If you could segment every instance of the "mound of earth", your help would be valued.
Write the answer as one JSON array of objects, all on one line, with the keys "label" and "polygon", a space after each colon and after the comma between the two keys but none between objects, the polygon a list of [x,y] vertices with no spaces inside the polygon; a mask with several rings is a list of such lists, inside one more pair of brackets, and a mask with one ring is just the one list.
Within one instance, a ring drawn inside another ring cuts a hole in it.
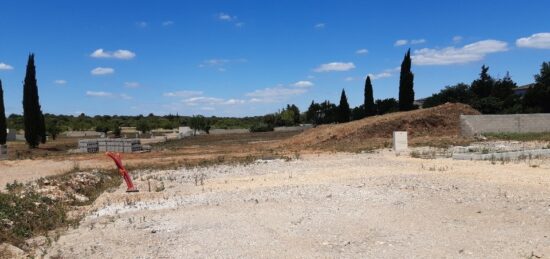
[{"label": "mound of earth", "polygon": [[460,135],[460,115],[476,115],[481,113],[467,105],[458,103],[448,103],[436,107],[405,112],[400,112],[388,114],[380,116],[376,116],[341,124],[321,125],[317,127],[306,131],[288,140],[285,144],[292,146],[296,146],[318,148],[327,148],[336,147],[337,149],[359,147],[388,145],[393,131],[408,131],[409,139],[424,139],[427,137],[455,137]]}]

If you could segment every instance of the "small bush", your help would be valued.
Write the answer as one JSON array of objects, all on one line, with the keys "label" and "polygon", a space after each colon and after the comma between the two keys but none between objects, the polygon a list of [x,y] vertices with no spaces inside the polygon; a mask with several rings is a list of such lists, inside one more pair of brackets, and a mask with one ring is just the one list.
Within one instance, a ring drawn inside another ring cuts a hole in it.
[{"label": "small bush", "polygon": [[271,125],[264,123],[258,123],[250,127],[250,132],[267,132],[275,130],[273,129],[275,128]]},{"label": "small bush", "polygon": [[7,242],[17,245],[21,245],[26,239],[36,235],[44,234],[50,231],[67,224],[66,210],[61,202],[55,201],[34,192],[30,191],[23,193],[0,193],[0,243]]}]

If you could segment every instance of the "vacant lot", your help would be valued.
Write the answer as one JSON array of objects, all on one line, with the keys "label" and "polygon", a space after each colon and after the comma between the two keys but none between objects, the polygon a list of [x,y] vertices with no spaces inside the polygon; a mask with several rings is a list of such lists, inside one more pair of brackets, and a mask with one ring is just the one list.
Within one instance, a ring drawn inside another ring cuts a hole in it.
[{"label": "vacant lot", "polygon": [[[375,149],[389,145],[391,132],[396,129],[411,130],[410,144],[442,147],[452,144],[473,142],[457,136],[459,112],[447,112],[459,107],[448,105],[441,108],[371,118],[346,124],[326,125],[304,132],[276,132],[227,135],[204,135],[154,145],[151,153],[124,154],[124,160],[141,192],[126,194],[124,185],[104,193],[90,205],[75,208],[86,215],[77,228],[59,232],[45,242],[34,254],[65,258],[179,258],[183,257],[276,258],[340,258],[419,257],[534,258],[550,256],[550,161],[539,159],[524,161],[455,161],[447,158],[427,159],[411,158],[408,153],[397,156],[386,149]],[[15,149],[20,151],[18,160],[0,161],[0,185],[13,181],[28,182],[40,177],[68,172],[89,171],[94,168],[114,168],[113,162],[103,154],[67,154],[67,150],[76,146],[76,139],[63,139],[38,150],[26,151],[22,143],[15,143]],[[336,150],[357,153],[335,153]]]},{"label": "vacant lot", "polygon": [[47,250],[48,255],[66,258],[100,257],[109,258],[156,258],[211,257],[249,258],[266,257],[286,258],[305,257],[352,257],[356,258],[399,257],[423,257],[530,258],[550,256],[550,183],[549,164],[544,160],[536,164],[521,162],[503,164],[487,162],[455,161],[448,159],[425,160],[399,156],[387,151],[377,153],[361,154],[306,155],[294,160],[266,160],[247,165],[229,165],[158,171],[134,171],[141,193],[125,194],[122,186],[116,192],[103,194],[94,204],[92,212],[81,223],[77,229],[70,230]]},{"label": "vacant lot", "polygon": [[[279,141],[301,133],[299,132],[267,132],[265,133],[255,133],[224,135],[203,135],[153,145],[153,152],[145,153],[123,154],[123,162],[131,169],[147,168],[167,168],[202,164],[250,160],[264,157],[268,158],[292,155],[290,151],[279,147]],[[0,161],[0,188],[4,187],[6,183],[10,183],[16,180],[20,182],[26,182],[43,177],[62,173],[77,168],[114,168],[113,162],[102,153],[90,154],[68,154],[67,150],[76,148],[78,139],[72,138],[63,138],[58,140],[50,142],[38,149],[30,150],[25,146],[24,142],[8,142],[11,157],[18,153],[20,157],[15,160]]]}]

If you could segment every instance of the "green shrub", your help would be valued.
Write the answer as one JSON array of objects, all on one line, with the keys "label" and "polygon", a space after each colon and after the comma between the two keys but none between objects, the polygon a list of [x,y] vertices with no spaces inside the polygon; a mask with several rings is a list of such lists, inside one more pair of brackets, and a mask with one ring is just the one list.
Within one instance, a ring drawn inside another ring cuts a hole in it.
[{"label": "green shrub", "polygon": [[267,132],[275,130],[273,129],[275,128],[271,125],[264,123],[258,123],[250,127],[250,132]]}]

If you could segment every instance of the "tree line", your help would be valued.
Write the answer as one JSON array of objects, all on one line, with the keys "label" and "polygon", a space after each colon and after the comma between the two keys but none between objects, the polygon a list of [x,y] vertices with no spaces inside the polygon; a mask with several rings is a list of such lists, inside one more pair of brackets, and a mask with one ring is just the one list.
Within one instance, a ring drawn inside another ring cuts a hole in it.
[{"label": "tree line", "polygon": [[399,101],[394,98],[380,99],[375,100],[373,96],[373,88],[370,76],[365,79],[364,90],[364,102],[358,107],[350,108],[344,88],[341,93],[339,105],[334,104],[327,100],[323,102],[317,103],[313,100],[305,114],[305,121],[316,124],[342,123],[377,115],[381,115],[392,112],[413,110],[419,108],[414,103],[414,75],[411,70],[412,65],[410,52],[410,48],[406,53],[401,64],[399,87]]},{"label": "tree line", "polygon": [[458,102],[467,104],[484,114],[504,114],[527,113],[546,113],[550,112],[550,62],[543,62],[538,75],[534,75],[535,83],[530,85],[525,89],[521,89],[524,93],[519,93],[515,92],[518,87],[511,77],[508,72],[503,78],[496,79],[489,74],[489,67],[484,65],[482,67],[478,78],[470,84],[460,83],[451,86],[447,86],[439,92],[425,99],[423,107],[427,108],[450,102],[454,103]]},{"label": "tree line", "polygon": [[[0,145],[6,144],[6,127],[18,130],[24,129],[26,142],[30,148],[35,148],[41,143],[46,143],[46,134],[55,139],[60,132],[72,130],[78,131],[85,130],[120,133],[120,127],[134,127],[138,130],[144,132],[159,128],[172,129],[182,126],[189,126],[193,129],[208,132],[212,128],[225,129],[248,128],[253,132],[270,131],[279,126],[294,126],[303,123],[323,124],[342,123],[367,117],[400,111],[406,111],[419,108],[414,102],[414,75],[411,70],[412,63],[409,49],[404,56],[401,66],[399,85],[399,98],[374,99],[373,87],[370,75],[365,79],[363,104],[350,109],[345,90],[342,89],[338,105],[327,100],[319,103],[312,101],[307,110],[302,113],[296,105],[290,104],[277,112],[271,114],[243,118],[191,116],[170,115],[158,116],[153,114],[133,116],[111,116],[107,115],[88,116],[83,113],[77,116],[65,115],[43,114],[39,101],[34,54],[29,54],[23,86],[23,115],[11,114],[6,119],[4,105],[2,83],[0,79]],[[445,87],[439,92],[423,100],[422,108],[427,108],[450,102],[458,102],[470,105],[482,113],[489,114],[524,113],[550,112],[550,62],[543,62],[538,75],[534,75],[535,83],[525,90],[525,94],[516,94],[517,86],[508,73],[501,79],[490,76],[488,66],[482,66],[479,77],[470,84],[461,83]]]}]

